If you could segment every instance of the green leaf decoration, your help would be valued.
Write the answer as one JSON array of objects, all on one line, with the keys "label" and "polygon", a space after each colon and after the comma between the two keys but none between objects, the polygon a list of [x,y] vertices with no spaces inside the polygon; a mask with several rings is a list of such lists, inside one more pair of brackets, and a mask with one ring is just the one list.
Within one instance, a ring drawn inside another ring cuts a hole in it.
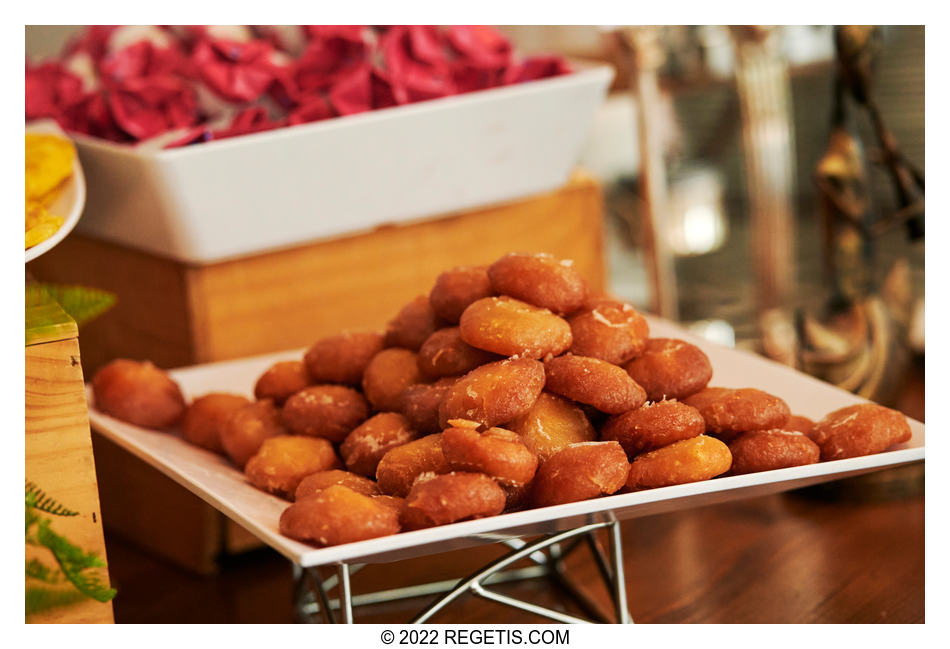
[{"label": "green leaf decoration", "polygon": [[28,492],[27,496],[26,507],[26,513],[25,530],[27,543],[35,544],[35,538],[31,538],[29,534],[30,530],[39,520],[39,516],[35,513],[33,505],[31,501],[31,496]]},{"label": "green leaf decoration", "polygon": [[32,559],[26,563],[25,576],[51,584],[56,584],[63,581],[63,576],[61,571],[51,569],[47,566],[37,559]]},{"label": "green leaf decoration", "polygon": [[[105,586],[100,577],[91,569],[103,567],[105,563],[96,553],[84,551],[49,528],[53,519],[40,517],[37,512],[41,511],[57,516],[75,516],[79,513],[63,506],[48,496],[34,483],[27,481],[25,489],[25,539],[27,544],[48,548],[58,563],[59,570],[51,569],[36,558],[26,562],[26,577],[50,584],[60,583],[67,579],[76,590],[51,589],[29,585],[26,590],[26,615],[77,601],[87,596],[101,602],[110,601],[116,594],[115,590]],[[35,526],[36,533],[30,533]]]},{"label": "green leaf decoration", "polygon": [[65,576],[81,593],[103,603],[110,600],[116,595],[115,589],[105,587],[98,575],[85,573],[89,569],[106,565],[94,552],[87,553],[71,543],[64,537],[52,531],[49,527],[51,520],[45,519],[40,521],[37,532],[37,538],[40,544],[46,547],[52,552]]},{"label": "green leaf decoration", "polygon": [[61,306],[64,311],[80,326],[97,317],[112,307],[117,299],[115,294],[99,289],[77,285],[65,285],[49,283],[39,283],[35,285],[37,291],[43,291]]},{"label": "green leaf decoration", "polygon": [[47,495],[32,482],[27,481],[25,486],[26,492],[26,504],[31,507],[53,515],[70,517],[79,515],[77,511],[71,510],[63,506]]},{"label": "green leaf decoration", "polygon": [[86,597],[78,590],[61,588],[55,589],[44,587],[27,587],[25,594],[25,610],[28,622],[30,615],[38,613],[54,608],[71,604],[82,600]]}]

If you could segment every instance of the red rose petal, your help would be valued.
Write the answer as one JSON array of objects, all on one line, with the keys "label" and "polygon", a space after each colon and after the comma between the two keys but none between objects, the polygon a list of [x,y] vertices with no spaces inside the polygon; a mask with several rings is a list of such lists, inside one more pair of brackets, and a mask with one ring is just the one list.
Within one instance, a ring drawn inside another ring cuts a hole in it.
[{"label": "red rose petal", "polygon": [[570,73],[572,70],[568,62],[562,57],[550,55],[551,56],[538,56],[525,59],[521,64],[513,66],[506,70],[505,77],[507,83],[514,83],[552,77]]},{"label": "red rose petal", "polygon": [[317,39],[341,39],[354,43],[365,44],[365,37],[366,27],[362,25],[308,25],[303,27],[310,38]]},{"label": "red rose petal", "polygon": [[290,114],[288,118],[288,124],[294,125],[312,122],[333,117],[335,114],[328,102],[321,96],[317,95],[310,98],[310,100],[294,109]]},{"label": "red rose petal", "polygon": [[173,74],[185,74],[189,63],[181,52],[173,48],[160,48],[147,41],[140,41],[114,53],[106,54],[101,61],[99,67],[101,74],[119,82],[131,78],[168,75]]},{"label": "red rose petal", "polygon": [[503,73],[498,71],[482,69],[468,66],[459,66],[453,69],[453,78],[456,88],[459,93],[464,93],[491,88],[502,84]]},{"label": "red rose petal", "polygon": [[110,35],[120,26],[114,25],[94,25],[88,27],[66,46],[64,50],[64,55],[68,56],[77,52],[86,52],[92,57],[94,61],[98,61],[105,55],[108,50],[108,43]]},{"label": "red rose petal", "polygon": [[63,117],[64,110],[78,103],[84,96],[81,79],[67,70],[59,62],[50,62],[33,67],[27,63],[25,81],[25,103],[26,119],[52,118],[57,119]]},{"label": "red rose petal", "polygon": [[114,84],[107,88],[106,101],[117,126],[134,139],[140,140],[150,138],[172,129],[193,125],[197,120],[197,101],[193,90],[182,80],[171,77],[133,78],[121,84]]},{"label": "red rose petal", "polygon": [[265,108],[257,106],[248,108],[238,113],[226,128],[212,131],[212,139],[218,140],[241,135],[269,130],[276,128],[283,125],[283,121],[272,121]]},{"label": "red rose petal", "polygon": [[[510,43],[501,31],[489,26],[452,26],[445,28],[428,25],[367,26],[355,25],[313,25],[305,26],[168,26],[153,28],[92,26],[66,48],[67,55],[82,57],[82,62],[61,62],[26,68],[26,118],[53,117],[66,129],[121,142],[145,140],[165,135],[153,145],[178,146],[307,122],[563,74],[571,69],[561,57],[536,57],[516,62]],[[290,36],[301,54],[295,61],[274,45],[282,34]],[[110,47],[132,40],[138,41],[113,52]]]},{"label": "red rose petal", "polygon": [[253,27],[254,33],[271,43],[275,49],[297,58],[303,51],[309,39],[309,35],[304,26],[296,25],[257,25]]},{"label": "red rose petal", "polygon": [[444,50],[444,38],[437,27],[429,25],[418,25],[414,26],[405,26],[408,49],[415,59],[435,65],[444,65],[446,61]]},{"label": "red rose petal", "polygon": [[294,78],[300,96],[304,97],[316,91],[327,88],[355,68],[366,65],[369,51],[367,43],[353,31],[358,30],[362,33],[363,28],[358,26],[354,28],[340,29],[322,28],[313,32],[312,39],[295,65]]},{"label": "red rose petal", "polygon": [[446,36],[448,41],[467,66],[498,69],[508,66],[512,60],[512,46],[503,33],[493,27],[473,25],[475,26],[450,26],[446,28]]},{"label": "red rose petal", "polygon": [[403,101],[398,101],[393,86],[386,73],[378,68],[374,68],[371,74],[372,106],[376,109],[391,107],[408,101],[408,97]]},{"label": "red rose petal", "polygon": [[392,88],[394,97],[397,103],[407,103],[454,94],[455,89],[447,59],[441,58],[422,63],[414,56],[412,39],[408,28],[399,26],[391,29],[383,36],[380,43],[386,67],[386,76]]},{"label": "red rose petal", "polygon": [[212,40],[200,40],[195,46],[192,56],[192,62],[196,67],[198,76],[213,91],[224,99],[235,102],[245,102],[257,100],[267,89],[276,78],[276,67],[269,59],[273,48],[266,41],[260,40],[243,43],[218,39]]},{"label": "red rose petal", "polygon": [[106,99],[106,94],[103,90],[88,95],[81,101],[65,110],[64,114],[69,130],[86,134],[115,142],[129,142],[133,139],[118,126]]},{"label": "red rose petal", "polygon": [[372,108],[372,92],[370,67],[366,65],[354,69],[331,87],[329,93],[329,102],[340,115],[354,114],[367,111]]}]

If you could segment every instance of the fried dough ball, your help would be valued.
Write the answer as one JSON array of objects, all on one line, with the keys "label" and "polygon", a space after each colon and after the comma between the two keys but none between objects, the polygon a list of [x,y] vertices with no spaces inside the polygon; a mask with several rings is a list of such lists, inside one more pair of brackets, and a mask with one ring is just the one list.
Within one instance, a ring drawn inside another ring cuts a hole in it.
[{"label": "fried dough ball", "polygon": [[337,383],[349,385],[360,385],[364,371],[373,357],[382,350],[384,346],[382,334],[370,332],[347,332],[341,334],[320,339],[312,345],[305,355],[304,362],[313,381],[319,383]]},{"label": "fried dough ball", "polygon": [[728,447],[721,440],[705,435],[695,436],[637,456],[631,464],[626,487],[632,491],[703,481],[724,473],[730,469],[732,457]]},{"label": "fried dough ball", "polygon": [[698,436],[705,432],[705,421],[697,409],[677,401],[661,401],[646,404],[639,408],[610,418],[601,431],[601,439],[618,441],[631,459],[641,453],[659,448],[681,440]]},{"label": "fried dough ball", "polygon": [[380,494],[377,484],[372,480],[354,473],[337,469],[322,471],[310,474],[301,480],[294,493],[294,500],[300,500],[315,493],[334,485],[341,485],[363,495],[370,496],[375,496]]},{"label": "fried dough ball", "polygon": [[279,362],[272,366],[260,376],[255,385],[254,394],[256,399],[273,399],[276,404],[281,405],[292,395],[310,385],[310,376],[303,362],[291,360]]},{"label": "fried dough ball", "polygon": [[573,260],[559,260],[549,254],[537,254],[509,253],[493,263],[488,269],[488,274],[493,290],[499,294],[508,295],[533,305],[547,309],[561,315],[572,313],[582,306],[588,294],[586,282],[573,266]]},{"label": "fried dough ball", "polygon": [[714,435],[725,441],[729,441],[742,432],[783,427],[790,414],[787,404],[778,397],[754,388],[734,389],[715,387],[705,389],[685,399],[685,403],[698,409],[706,423],[706,432]]},{"label": "fried dough ball", "polygon": [[187,409],[181,421],[181,431],[184,437],[188,442],[219,454],[224,454],[225,450],[222,444],[221,435],[227,421],[237,410],[251,402],[244,396],[224,393],[212,393],[196,398]]},{"label": "fried dough ball", "polygon": [[256,454],[249,459],[245,467],[245,475],[254,486],[260,489],[290,500],[302,479],[313,473],[340,468],[340,462],[330,442],[323,438],[291,435],[271,437],[265,440]]},{"label": "fried dough ball", "polygon": [[462,313],[468,305],[479,299],[495,295],[485,266],[461,266],[446,271],[439,275],[429,295],[430,304],[437,315],[445,321],[451,323],[458,323]]},{"label": "fried dough ball", "polygon": [[771,429],[772,430],[752,431],[743,433],[731,441],[728,445],[732,458],[730,474],[737,475],[811,464],[819,461],[820,449],[807,435],[798,431]]},{"label": "fried dough ball", "polygon": [[661,401],[665,399],[676,399],[680,400],[705,388],[712,376],[712,367],[706,354],[698,347],[683,340],[663,338],[648,339],[646,347],[642,354],[625,365],[624,369],[646,390],[648,398],[652,401]]},{"label": "fried dough ball", "polygon": [[538,359],[551,355],[557,355],[568,349],[572,342],[571,328],[567,321],[546,309],[534,306],[510,297],[502,296],[485,298],[473,302],[462,314],[459,325],[462,340],[474,347],[501,355]]},{"label": "fried dough ball", "polygon": [[382,457],[391,449],[413,440],[418,436],[404,416],[398,413],[387,412],[377,414],[364,422],[347,435],[339,449],[345,464],[348,470],[364,476],[375,477],[378,464]]},{"label": "fried dough ball", "polygon": [[505,492],[493,479],[481,473],[452,472],[441,475],[422,476],[414,483],[406,498],[400,517],[401,522],[406,531],[443,525],[459,521],[493,516],[503,512],[506,500]]},{"label": "fried dough ball", "polygon": [[423,382],[423,377],[418,368],[416,354],[408,349],[398,348],[389,348],[381,351],[372,358],[363,375],[362,385],[365,396],[374,409],[381,411],[400,411],[402,393],[408,386]]},{"label": "fried dough ball", "polygon": [[531,484],[514,486],[500,485],[505,493],[506,499],[504,511],[507,512],[517,511],[526,508],[530,505],[529,499],[531,491]]},{"label": "fried dough ball", "polygon": [[417,384],[409,386],[403,391],[401,399],[402,404],[401,411],[407,419],[412,428],[422,434],[438,433],[442,430],[439,420],[439,406],[451,387],[456,383],[457,377],[446,377],[429,384]]},{"label": "fried dough ball", "polygon": [[621,367],[596,358],[568,354],[545,361],[546,389],[552,392],[590,406],[609,414],[617,414],[640,407],[646,400],[646,392]]},{"label": "fried dough ball", "polygon": [[879,453],[896,444],[902,443],[910,440],[912,435],[909,425],[904,415],[895,410],[871,403],[862,403],[842,408],[827,415],[814,426],[811,437],[820,448],[822,461],[841,459]]},{"label": "fried dough ball", "polygon": [[279,521],[280,532],[293,539],[321,546],[330,546],[370,539],[398,533],[400,529],[397,512],[377,499],[356,492],[342,485],[334,485],[296,501],[283,512]]},{"label": "fried dough ball", "polygon": [[404,497],[408,494],[413,483],[419,475],[429,472],[437,474],[448,473],[450,469],[442,451],[441,433],[421,438],[391,449],[383,457],[378,464],[376,476],[379,487],[384,494]]},{"label": "fried dough ball", "polygon": [[442,448],[446,460],[453,471],[481,472],[495,479],[503,486],[514,487],[527,485],[534,476],[538,463],[538,457],[524,445],[517,433],[501,428],[490,428],[481,433],[477,428],[479,423],[453,420],[454,427],[442,431]]},{"label": "fried dough ball", "polygon": [[438,317],[430,304],[428,297],[424,296],[418,296],[402,308],[393,320],[388,323],[384,341],[386,347],[400,347],[417,351],[426,339],[437,329],[445,325]]},{"label": "fried dough ball", "polygon": [[185,400],[177,383],[165,372],[149,361],[137,361],[125,359],[115,359],[94,374],[92,384],[96,407],[103,412],[118,419],[142,427],[160,429],[170,427],[178,423],[185,411]]},{"label": "fried dough ball", "polygon": [[563,449],[541,464],[532,483],[531,499],[534,505],[540,507],[585,500],[616,492],[625,485],[629,469],[627,457],[621,446],[615,441],[574,443]]},{"label": "fried dough ball", "polygon": [[811,437],[810,433],[814,427],[815,423],[814,421],[807,417],[793,414],[788,419],[783,427],[784,430],[801,432]]},{"label": "fried dough ball", "polygon": [[381,495],[377,495],[373,497],[374,502],[392,509],[399,516],[404,505],[405,499],[397,496]]},{"label": "fried dough ball", "polygon": [[507,422],[527,412],[536,401],[545,385],[544,365],[538,361],[529,359],[509,359],[486,364],[473,370],[459,379],[448,391],[439,408],[440,426],[446,427],[450,419],[464,419],[476,421],[487,426],[493,426]]},{"label": "fried dough ball", "polygon": [[458,327],[450,327],[437,330],[430,335],[422,345],[418,352],[417,361],[420,372],[426,377],[433,378],[462,375],[483,364],[499,359],[497,355],[471,346],[463,341]]},{"label": "fried dough ball", "polygon": [[335,443],[339,443],[355,428],[367,418],[368,408],[366,401],[360,393],[353,389],[337,385],[319,385],[306,388],[290,397],[285,404],[282,411],[282,422],[292,434],[326,438]]},{"label": "fried dough ball", "polygon": [[290,434],[281,422],[281,412],[269,398],[247,404],[234,411],[221,429],[221,443],[226,453],[234,464],[243,469],[250,458],[256,454],[265,440],[272,437]]},{"label": "fried dough ball", "polygon": [[577,355],[597,358],[617,365],[621,365],[642,354],[646,347],[649,334],[649,326],[645,318],[641,315],[629,304],[611,300],[599,300],[567,319],[571,327],[573,339],[570,351]]},{"label": "fried dough ball", "polygon": [[544,390],[533,405],[526,413],[511,421],[509,427],[519,434],[526,447],[537,455],[542,463],[559,451],[573,443],[597,440],[597,434],[583,410],[571,401]]}]

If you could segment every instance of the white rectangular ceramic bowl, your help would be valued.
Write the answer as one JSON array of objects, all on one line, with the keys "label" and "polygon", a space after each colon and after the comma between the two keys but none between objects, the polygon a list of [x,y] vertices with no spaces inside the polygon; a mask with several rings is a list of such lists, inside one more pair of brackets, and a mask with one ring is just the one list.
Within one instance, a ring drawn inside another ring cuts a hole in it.
[{"label": "white rectangular ceramic bowl", "polygon": [[[631,518],[737,499],[760,496],[904,464],[924,460],[924,425],[909,419],[913,435],[911,441],[880,454],[667,487],[506,514],[326,548],[315,548],[280,535],[278,528],[279,516],[289,503],[252,487],[241,472],[220,456],[191,445],[177,435],[138,428],[98,412],[91,404],[90,421],[96,430],[194,492],[294,562],[302,566],[325,565],[340,562],[387,562],[524,536],[552,533],[592,523]],[[651,318],[651,336],[684,338],[700,346],[709,355],[714,371],[712,384],[727,387],[754,386],[785,398],[793,413],[819,419],[832,410],[864,401],[854,395],[753,354],[722,347],[694,337],[668,322]],[[251,395],[256,378],[275,361],[300,357],[303,351],[293,351],[239,360],[197,366],[171,372],[189,398],[217,390]]]},{"label": "white rectangular ceramic bowl", "polygon": [[205,264],[296,245],[313,240],[504,201],[553,189],[566,181],[614,72],[607,66],[581,68],[572,74],[175,149],[146,151],[80,136],[75,137],[88,184],[87,208],[78,230],[86,234],[188,263]]}]

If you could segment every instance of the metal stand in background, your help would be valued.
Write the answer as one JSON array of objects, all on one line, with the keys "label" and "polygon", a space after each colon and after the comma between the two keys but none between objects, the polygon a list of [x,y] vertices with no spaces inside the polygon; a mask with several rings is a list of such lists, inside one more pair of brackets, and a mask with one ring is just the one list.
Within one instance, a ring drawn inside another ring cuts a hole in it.
[{"label": "metal stand in background", "polygon": [[660,28],[656,26],[629,26],[615,30],[614,40],[620,56],[624,58],[627,68],[632,71],[631,87],[635,93],[637,112],[636,132],[638,141],[640,190],[642,197],[640,220],[646,270],[651,291],[649,308],[652,313],[673,320],[678,320],[679,304],[673,254],[669,239],[667,221],[669,195],[662,135],[664,118],[663,98],[659,83],[659,71],[666,57]]},{"label": "metal stand in background", "polygon": [[[444,593],[412,619],[412,623],[424,623],[461,596],[467,593],[564,623],[614,622],[633,623],[627,608],[621,537],[618,521],[592,524],[542,537],[531,542],[515,539],[503,542],[513,550],[462,580],[448,580],[364,594],[352,595],[349,578],[366,564],[338,564],[336,575],[323,580],[315,567],[305,568],[295,565],[295,607],[300,621],[315,622],[320,618],[329,623],[353,623],[353,609],[362,606]],[[549,578],[569,594],[591,619],[584,619],[501,594],[487,588],[491,585],[539,577]],[[569,580],[563,564],[564,559],[583,543],[589,547],[603,579],[611,595],[614,611],[613,617],[606,614]],[[609,536],[609,556],[603,550],[596,536],[596,531],[607,528]],[[523,559],[530,559],[534,565],[516,569],[505,569]],[[328,592],[338,586],[338,597],[330,599]]]},{"label": "metal stand in background", "polygon": [[795,278],[794,247],[796,238],[794,198],[795,194],[795,156],[791,86],[787,63],[781,51],[777,30],[771,26],[747,25],[732,27],[736,56],[736,82],[742,120],[742,144],[750,223],[750,253],[753,263],[756,294],[756,319],[763,351],[772,358],[788,365],[795,365],[795,332],[791,307]]}]

